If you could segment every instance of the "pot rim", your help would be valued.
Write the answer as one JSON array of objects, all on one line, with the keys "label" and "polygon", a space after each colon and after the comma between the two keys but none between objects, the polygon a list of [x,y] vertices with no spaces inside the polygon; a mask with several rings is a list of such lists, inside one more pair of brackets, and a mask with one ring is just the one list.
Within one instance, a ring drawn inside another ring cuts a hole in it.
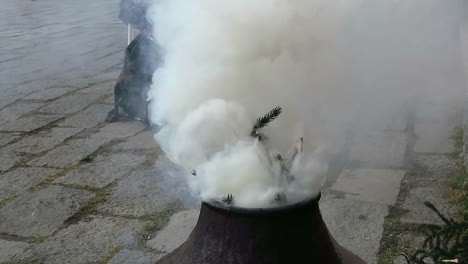
[{"label": "pot rim", "polygon": [[219,201],[203,201],[201,206],[205,206],[217,211],[225,213],[248,215],[264,215],[282,213],[299,209],[311,205],[309,204],[314,204],[318,205],[318,203],[321,197],[321,192],[320,194],[305,199],[298,202],[281,206],[276,207],[264,208],[251,208],[239,207],[230,205],[226,205],[226,204]]}]

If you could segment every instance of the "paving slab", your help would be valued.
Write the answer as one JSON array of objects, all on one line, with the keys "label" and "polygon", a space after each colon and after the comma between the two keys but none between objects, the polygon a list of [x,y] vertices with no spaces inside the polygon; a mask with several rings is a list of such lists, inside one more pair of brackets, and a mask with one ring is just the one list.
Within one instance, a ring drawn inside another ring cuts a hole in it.
[{"label": "paving slab", "polygon": [[2,147],[16,140],[22,136],[18,133],[3,133],[1,134],[0,135],[0,147]]},{"label": "paving slab", "polygon": [[91,85],[90,87],[80,90],[79,93],[91,94],[100,95],[108,95],[113,94],[115,82],[113,81],[109,82],[107,82]]},{"label": "paving slab", "polygon": [[452,179],[453,176],[459,173],[462,169],[459,164],[458,158],[450,157],[452,156],[441,154],[443,155],[419,155],[414,158],[414,163],[424,169],[424,176],[432,180],[436,180],[438,182],[446,182]]},{"label": "paving slab", "polygon": [[113,109],[113,107],[108,105],[101,104],[97,104],[90,107],[78,113],[73,116],[66,119],[62,122],[57,125],[67,127],[88,128],[93,127],[98,124],[104,122],[106,118],[109,111]]},{"label": "paving slab", "polygon": [[391,131],[387,131],[382,133],[372,133],[365,135],[359,135],[354,141],[350,149],[349,159],[354,162],[360,162],[364,166],[368,165],[372,167],[376,166],[386,168],[400,168],[404,167],[405,156],[407,145],[406,136],[404,133]]},{"label": "paving slab", "polygon": [[418,153],[451,153],[455,151],[454,142],[452,138],[453,133],[456,125],[449,125],[445,122],[420,122],[415,124],[415,129],[414,129],[417,139],[414,147],[414,151]]},{"label": "paving slab", "polygon": [[47,125],[63,117],[59,115],[51,115],[35,114],[37,115],[22,117],[8,122],[4,124],[0,125],[0,131],[15,132],[15,131],[22,132],[30,132],[37,129]]},{"label": "paving slab", "polygon": [[142,132],[129,138],[124,142],[120,143],[113,147],[113,149],[118,150],[129,150],[150,149],[159,149],[159,146],[156,141],[154,137],[155,132],[151,131],[144,131]]},{"label": "paving slab", "polygon": [[115,103],[115,99],[113,95],[108,97],[101,102],[109,104],[113,104]]},{"label": "paving slab", "polygon": [[22,253],[26,248],[30,246],[30,244],[25,243],[21,242],[13,241],[0,240],[0,263],[2,262],[6,262],[11,260],[18,254]]},{"label": "paving slab", "polygon": [[66,174],[65,176],[55,180],[55,183],[73,184],[90,186],[100,188],[104,187],[117,180],[129,174],[138,167],[145,161],[145,157],[127,153],[119,153],[115,154],[99,155],[90,163],[82,165]]},{"label": "paving slab", "polygon": [[53,114],[72,114],[84,108],[89,105],[98,98],[93,94],[73,94],[58,99],[39,109],[40,112],[48,113]]},{"label": "paving slab", "polygon": [[392,205],[396,203],[400,188],[400,184],[406,172],[402,170],[389,170],[367,169],[353,169],[351,170],[344,170],[340,175],[336,181],[331,187],[332,190],[344,192],[345,197],[366,202],[388,205]]},{"label": "paving slab", "polygon": [[27,164],[31,166],[39,166],[37,167],[45,166],[61,168],[65,168],[73,165],[79,162],[79,161],[95,152],[99,147],[108,142],[107,140],[97,139],[76,139],[68,141],[65,145],[56,148],[48,152],[44,155],[29,162]]},{"label": "paving slab", "polygon": [[384,219],[388,214],[388,207],[384,205],[373,204],[349,199],[325,198],[320,202],[320,209],[324,220],[329,230],[338,243],[356,254],[365,260],[369,264],[377,264],[378,259],[377,257],[383,232]]},{"label": "paving slab", "polygon": [[0,201],[23,193],[27,191],[27,189],[36,185],[47,179],[49,177],[60,172],[61,171],[56,169],[40,168],[29,167],[27,168],[18,168],[14,170],[4,174],[0,175]]},{"label": "paving slab", "polygon": [[77,88],[83,88],[88,86],[93,83],[89,78],[74,78],[73,80],[67,81],[63,83],[63,86],[67,86]]},{"label": "paving slab", "polygon": [[418,187],[410,190],[408,197],[405,200],[402,206],[403,209],[408,210],[400,219],[403,223],[430,224],[443,224],[443,221],[438,217],[436,213],[424,205],[424,202],[428,201],[435,205],[436,208],[443,214],[449,217],[453,217],[457,215],[458,207],[448,201],[447,193],[439,187]]},{"label": "paving slab", "polygon": [[154,238],[148,241],[147,244],[150,247],[164,252],[169,253],[180,246],[184,242],[185,242],[195,226],[197,222],[199,214],[199,211],[195,210],[187,210],[179,212],[173,215],[170,220],[166,227],[159,232],[157,234]]},{"label": "paving slab", "polygon": [[81,131],[81,129],[77,128],[54,128],[49,131],[42,131],[34,135],[26,137],[4,148],[4,150],[9,151],[23,153],[29,153],[34,154],[46,151],[63,142],[67,138],[72,136]]},{"label": "paving slab", "polygon": [[14,167],[16,163],[22,160],[22,158],[20,154],[15,153],[11,152],[7,152],[2,150],[1,152],[0,150],[0,171],[6,171]]},{"label": "paving slab", "polygon": [[62,87],[60,88],[51,88],[38,91],[31,94],[23,98],[24,99],[39,100],[51,100],[57,98],[70,92],[74,91],[74,88]]},{"label": "paving slab", "polygon": [[153,264],[157,261],[162,257],[162,254],[158,254],[154,252],[150,251],[139,250],[131,249],[123,249],[118,253],[114,256],[108,264]]},{"label": "paving slab", "polygon": [[44,130],[39,132],[35,135],[45,137],[54,137],[59,138],[64,140],[82,131],[84,129],[80,128],[76,128],[60,127],[55,127],[48,130]]},{"label": "paving slab", "polygon": [[42,237],[49,236],[61,226],[65,220],[72,216],[88,201],[95,196],[95,194],[84,190],[72,189],[59,186],[49,186],[45,188],[34,192],[27,193],[19,197],[8,204],[0,210],[0,233],[15,235],[26,237]]},{"label": "paving slab", "polygon": [[21,84],[15,87],[16,90],[26,92],[31,92],[35,91],[44,90],[44,89],[60,85],[64,82],[63,81],[55,79],[45,78],[47,79],[39,79],[33,80],[29,82]]},{"label": "paving slab", "polygon": [[91,221],[83,222],[83,221],[59,231],[56,235],[33,247],[18,257],[18,259],[29,260],[39,260],[49,264],[61,264],[65,263],[70,264],[95,263],[99,263],[111,255],[112,252],[119,248],[128,247],[136,247],[141,237],[140,233],[146,223],[140,221],[121,218],[107,217],[102,217],[96,216]]},{"label": "paving slab", "polygon": [[99,132],[91,136],[91,138],[112,139],[117,139],[126,138],[134,135],[144,130],[146,126],[142,122],[138,122],[134,121],[135,122],[119,122],[106,124],[104,127],[99,130]]},{"label": "paving slab", "polygon": [[90,78],[95,82],[97,82],[110,81],[115,83],[117,80],[120,74],[120,71],[112,71],[110,72],[102,73],[92,77]]},{"label": "paving slab", "polygon": [[162,171],[158,169],[149,169],[151,170],[137,171],[128,176],[121,179],[117,184],[112,193],[105,203],[98,207],[99,211],[114,215],[130,215],[138,217],[153,214],[164,211],[177,202],[177,197],[165,191],[160,185]]},{"label": "paving slab", "polygon": [[31,102],[19,101],[1,110],[0,111],[0,123],[5,123],[9,121],[15,120],[19,117],[40,107],[44,104],[43,103]]}]

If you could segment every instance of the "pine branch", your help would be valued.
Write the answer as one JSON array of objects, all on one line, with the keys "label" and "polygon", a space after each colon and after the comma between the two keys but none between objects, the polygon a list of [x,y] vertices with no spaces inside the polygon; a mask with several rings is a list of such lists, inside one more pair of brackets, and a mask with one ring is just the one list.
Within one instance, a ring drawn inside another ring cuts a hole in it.
[{"label": "pine branch", "polygon": [[257,137],[260,135],[261,135],[257,130],[266,126],[271,122],[275,120],[281,113],[282,112],[282,108],[278,106],[268,112],[268,113],[261,117],[257,118],[256,122],[253,128],[251,135],[255,137]]},{"label": "pine branch", "polygon": [[222,202],[226,203],[227,204],[233,204],[233,203],[235,199],[233,195],[232,194],[228,194],[228,195],[222,198]]}]

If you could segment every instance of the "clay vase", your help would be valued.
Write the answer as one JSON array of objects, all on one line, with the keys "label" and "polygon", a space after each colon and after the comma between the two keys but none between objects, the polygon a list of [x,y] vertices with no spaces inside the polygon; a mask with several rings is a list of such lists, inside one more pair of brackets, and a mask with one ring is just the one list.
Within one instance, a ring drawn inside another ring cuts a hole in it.
[{"label": "clay vase", "polygon": [[187,240],[178,248],[158,261],[157,264],[366,264],[363,260],[351,252],[340,246],[333,238],[329,232],[322,218],[319,207],[320,197],[281,207],[257,209],[251,209],[228,206],[219,202],[207,203],[202,203],[199,219],[194,229]]}]

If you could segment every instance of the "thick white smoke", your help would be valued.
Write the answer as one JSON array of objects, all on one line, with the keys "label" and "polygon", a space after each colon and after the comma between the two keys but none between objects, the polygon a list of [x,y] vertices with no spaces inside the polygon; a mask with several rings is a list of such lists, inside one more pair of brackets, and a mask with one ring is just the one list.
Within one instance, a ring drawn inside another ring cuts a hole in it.
[{"label": "thick white smoke", "polygon": [[[441,95],[431,78],[445,58],[435,52],[447,42],[444,31],[454,18],[455,5],[435,0],[390,1],[376,0],[351,1],[347,0],[226,0],[158,0],[147,13],[154,26],[154,35],[164,54],[164,64],[154,73],[153,86],[148,96],[151,101],[151,122],[164,125],[156,137],[170,158],[186,169],[188,182],[196,194],[205,200],[218,199],[233,193],[236,205],[248,207],[273,206],[278,194],[285,194],[289,202],[316,195],[320,189],[327,166],[323,146],[333,150],[340,147],[346,129],[351,128],[357,118],[368,122],[381,121],[411,98],[430,90],[422,84],[429,84],[432,98]],[[269,139],[263,143],[250,136],[255,119],[276,106],[281,106],[284,110],[280,117],[262,131]],[[284,165],[296,179],[291,182],[284,178]],[[292,156],[288,151],[304,147],[304,151]],[[281,163],[276,157],[279,152],[286,161]],[[304,139],[304,146],[296,147],[300,138]],[[448,78],[439,73],[437,81]],[[427,68],[417,67],[429,61]],[[189,175],[192,170],[196,172],[195,176]]]}]

